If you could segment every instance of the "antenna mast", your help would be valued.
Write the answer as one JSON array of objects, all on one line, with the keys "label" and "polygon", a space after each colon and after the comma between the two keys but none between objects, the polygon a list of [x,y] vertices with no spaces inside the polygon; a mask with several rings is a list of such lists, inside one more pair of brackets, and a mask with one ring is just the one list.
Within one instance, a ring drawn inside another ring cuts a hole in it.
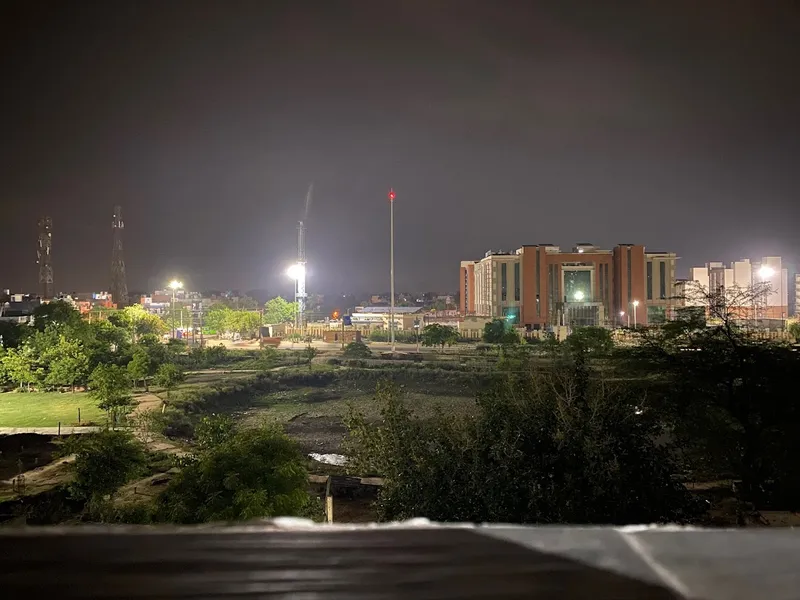
[{"label": "antenna mast", "polygon": [[124,223],[122,219],[120,206],[115,206],[112,224],[113,238],[112,258],[111,287],[112,300],[119,309],[127,305],[128,295],[125,266],[123,255],[122,230],[124,229]]},{"label": "antenna mast", "polygon": [[40,294],[42,299],[52,299],[54,296],[54,285],[52,261],[52,219],[48,215],[39,219],[38,223],[39,233],[38,238],[37,261],[39,268],[39,280]]}]

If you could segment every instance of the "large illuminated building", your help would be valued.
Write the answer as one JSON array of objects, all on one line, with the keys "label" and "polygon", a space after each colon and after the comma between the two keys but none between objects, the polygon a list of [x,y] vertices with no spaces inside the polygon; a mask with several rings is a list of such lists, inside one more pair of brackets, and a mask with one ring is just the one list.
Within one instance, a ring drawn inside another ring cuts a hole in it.
[{"label": "large illuminated building", "polygon": [[580,243],[567,252],[552,244],[526,245],[513,252],[488,252],[480,261],[462,261],[460,271],[460,312],[464,315],[501,317],[529,329],[542,329],[553,326],[611,326],[656,323],[671,319],[679,302],[675,295],[675,272],[677,257],[674,253],[646,251],[643,245],[621,244],[610,250],[601,249],[587,243]]}]

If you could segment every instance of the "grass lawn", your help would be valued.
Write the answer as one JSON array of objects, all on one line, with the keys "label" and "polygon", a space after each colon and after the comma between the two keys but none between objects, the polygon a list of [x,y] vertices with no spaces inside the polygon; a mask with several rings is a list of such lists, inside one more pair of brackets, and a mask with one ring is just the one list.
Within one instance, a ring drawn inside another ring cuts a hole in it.
[{"label": "grass lawn", "polygon": [[6,392],[0,394],[0,427],[57,427],[60,421],[63,427],[77,425],[77,418],[78,408],[81,408],[81,424],[92,422],[96,424],[101,424],[105,422],[106,416],[86,394],[81,392],[75,393],[35,393]]}]

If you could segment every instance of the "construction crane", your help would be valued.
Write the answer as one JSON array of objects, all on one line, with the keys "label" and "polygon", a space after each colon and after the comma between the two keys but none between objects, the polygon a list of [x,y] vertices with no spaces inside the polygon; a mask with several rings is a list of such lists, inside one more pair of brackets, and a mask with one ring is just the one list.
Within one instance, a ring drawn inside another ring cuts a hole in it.
[{"label": "construction crane", "polygon": [[302,219],[298,223],[297,230],[298,234],[297,241],[297,261],[289,270],[289,274],[295,281],[295,299],[296,305],[295,328],[298,333],[302,333],[305,323],[305,315],[307,295],[306,292],[306,254],[305,249],[306,223],[308,219],[313,195],[313,181],[309,186],[306,197],[303,215]]}]

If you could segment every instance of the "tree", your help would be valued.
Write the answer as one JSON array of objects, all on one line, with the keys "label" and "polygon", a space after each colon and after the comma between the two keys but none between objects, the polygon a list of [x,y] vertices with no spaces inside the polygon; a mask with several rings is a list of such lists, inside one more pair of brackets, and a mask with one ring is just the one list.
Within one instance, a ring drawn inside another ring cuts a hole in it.
[{"label": "tree", "polygon": [[42,333],[49,325],[66,326],[77,326],[81,321],[81,316],[77,309],[70,303],[62,300],[57,300],[48,303],[44,303],[35,308],[32,314],[32,323],[34,328]]},{"label": "tree", "polygon": [[227,415],[211,414],[213,415],[204,416],[195,428],[194,435],[194,439],[201,452],[210,450],[231,439],[235,434],[235,423],[231,417]]},{"label": "tree", "polygon": [[787,330],[790,335],[795,338],[795,341],[800,342],[800,319],[794,319],[787,324]]},{"label": "tree", "polygon": [[613,339],[609,330],[601,327],[593,327],[589,326],[576,329],[569,335],[565,341],[569,349],[574,350],[582,350],[594,356],[605,355],[609,354],[613,349]]},{"label": "tree", "polygon": [[267,301],[264,307],[264,323],[271,324],[288,323],[294,321],[297,308],[297,302],[289,302],[279,296]]},{"label": "tree", "polygon": [[210,331],[220,334],[226,333],[231,322],[231,314],[234,312],[223,304],[216,303],[212,305],[209,310],[204,316],[204,327]]},{"label": "tree", "polygon": [[243,337],[255,337],[261,325],[261,314],[256,311],[232,311],[229,315],[229,322],[226,330],[238,333]]},{"label": "tree", "polygon": [[638,331],[638,344],[631,353],[632,360],[623,364],[628,378],[639,369],[650,378],[651,393],[696,477],[742,479],[738,489],[743,500],[761,505],[769,498],[773,504],[778,500],[791,511],[800,506],[800,468],[795,458],[800,452],[800,407],[792,400],[796,395],[796,373],[800,372],[800,356],[787,345],[763,340],[753,334],[748,327],[747,313],[765,295],[763,286],[753,288],[711,291],[699,287],[693,290],[694,301],[708,316],[708,322],[694,318],[676,321],[659,328]]},{"label": "tree", "polygon": [[263,428],[243,431],[211,447],[177,475],[157,500],[156,516],[160,521],[183,524],[189,524],[213,521],[235,521],[264,517],[300,515],[308,502],[307,477],[303,456],[292,441],[276,428]]},{"label": "tree", "polygon": [[140,336],[149,334],[159,336],[166,332],[167,328],[161,319],[156,315],[147,312],[141,304],[134,304],[119,311],[108,319],[116,326],[126,330],[135,344]]},{"label": "tree", "polygon": [[157,371],[155,377],[156,384],[164,387],[167,391],[167,398],[169,398],[171,390],[184,380],[185,377],[183,371],[176,365],[172,363],[165,363],[160,366]]},{"label": "tree", "polygon": [[188,345],[187,341],[182,339],[172,338],[167,341],[166,346],[167,355],[168,359],[173,360],[178,356],[183,354],[187,352]]},{"label": "tree", "polygon": [[319,353],[318,349],[309,344],[303,352],[309,367],[310,371],[312,367],[312,361]]},{"label": "tree", "polygon": [[57,344],[49,348],[42,356],[42,361],[49,364],[49,370],[45,378],[45,382],[48,386],[57,387],[69,387],[75,392],[75,386],[85,382],[89,371],[89,359],[80,341],[67,339],[64,335],[61,335]]},{"label": "tree", "polygon": [[72,468],[74,472],[74,479],[70,486],[70,491],[74,497],[89,501],[91,508],[96,508],[103,503],[105,499],[138,474],[142,472],[146,461],[141,445],[132,434],[126,431],[105,429],[101,432],[72,436],[67,441],[65,450],[67,454],[74,454],[75,458]]},{"label": "tree", "polygon": [[516,344],[520,343],[520,337],[508,323],[505,319],[495,319],[484,326],[483,341],[487,343],[498,344]]},{"label": "tree", "polygon": [[134,351],[133,356],[127,367],[128,373],[134,383],[141,382],[146,392],[149,391],[148,383],[147,379],[152,375],[153,365],[150,357],[145,349],[141,347],[137,347]]},{"label": "tree", "polygon": [[435,323],[423,327],[421,338],[422,346],[440,346],[443,351],[445,345],[451,346],[458,341],[459,336],[456,328]]},{"label": "tree", "polygon": [[41,377],[38,365],[29,346],[23,345],[22,347],[16,348],[9,348],[2,358],[3,368],[7,378],[19,386],[20,389],[27,388],[29,392],[31,385],[36,384]]},{"label": "tree", "polygon": [[635,409],[643,400],[626,388],[609,389],[609,384],[588,371],[582,360],[571,364],[557,365],[545,373],[502,374],[478,399],[475,414],[458,418],[441,414],[432,419],[420,420],[404,405],[397,388],[390,384],[379,385],[375,399],[383,405],[380,426],[355,413],[347,421],[349,433],[346,449],[353,472],[378,474],[384,478],[378,508],[382,521],[424,516],[436,521],[527,523],[611,523],[690,522],[697,514],[698,506],[683,485],[672,478],[676,468],[668,451],[654,442],[660,430],[657,423]]},{"label": "tree", "polygon": [[24,328],[21,324],[10,321],[0,321],[0,347],[9,348],[17,348],[24,340],[27,327]]},{"label": "tree", "polygon": [[107,412],[111,418],[112,423],[116,424],[120,415],[126,413],[130,407],[131,401],[131,381],[125,368],[111,364],[106,365],[100,364],[92,372],[89,379],[89,393],[98,403],[98,407]]}]

